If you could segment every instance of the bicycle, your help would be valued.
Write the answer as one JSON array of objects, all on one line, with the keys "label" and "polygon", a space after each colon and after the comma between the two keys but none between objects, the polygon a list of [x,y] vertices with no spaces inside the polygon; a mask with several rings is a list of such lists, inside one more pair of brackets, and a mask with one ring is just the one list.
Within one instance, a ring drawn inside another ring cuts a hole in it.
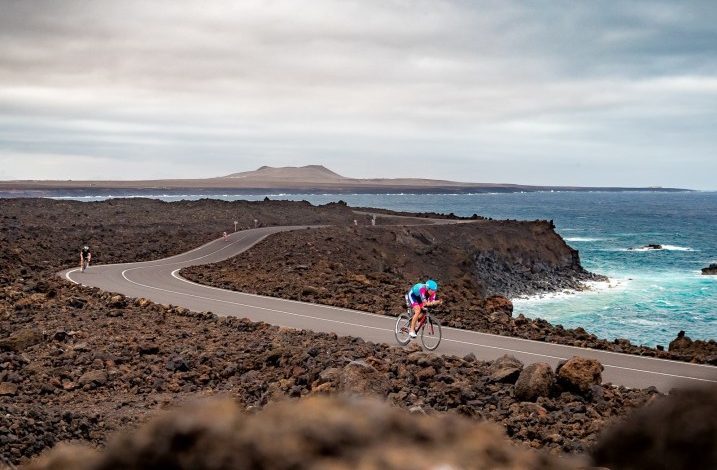
[{"label": "bicycle", "polygon": [[[418,320],[416,331],[420,336],[423,346],[430,351],[436,350],[442,340],[441,325],[439,321],[428,313],[425,308],[422,310],[423,316]],[[395,327],[395,336],[398,343],[403,346],[407,345],[411,340],[409,333],[411,321],[413,314],[412,308],[408,307],[406,312],[398,316]]]},{"label": "bicycle", "polygon": [[83,272],[84,273],[87,268],[88,268],[90,263],[89,259],[85,258],[83,258],[81,264],[81,272]]}]

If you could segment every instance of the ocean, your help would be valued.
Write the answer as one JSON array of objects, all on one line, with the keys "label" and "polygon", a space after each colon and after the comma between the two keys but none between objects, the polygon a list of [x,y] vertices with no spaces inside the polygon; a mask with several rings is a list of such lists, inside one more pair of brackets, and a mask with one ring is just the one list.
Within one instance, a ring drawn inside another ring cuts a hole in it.
[{"label": "ocean", "polygon": [[[557,230],[570,246],[579,250],[583,266],[588,270],[609,276],[610,284],[600,284],[590,291],[578,293],[561,293],[522,299],[514,299],[515,311],[534,318],[539,317],[566,327],[580,326],[604,339],[626,338],[636,344],[667,345],[681,329],[694,339],[717,339],[717,276],[702,276],[699,269],[717,261],[717,192],[686,192],[678,193],[644,192],[535,192],[529,193],[475,194],[292,194],[214,195],[210,197],[227,200],[260,200],[267,196],[273,199],[306,200],[316,205],[341,200],[355,207],[376,207],[402,211],[454,213],[463,216],[478,215],[500,219],[553,219]],[[200,199],[207,195],[155,196],[161,200]],[[104,200],[106,195],[67,198],[87,201]],[[661,250],[640,249],[649,244],[663,245]]]}]

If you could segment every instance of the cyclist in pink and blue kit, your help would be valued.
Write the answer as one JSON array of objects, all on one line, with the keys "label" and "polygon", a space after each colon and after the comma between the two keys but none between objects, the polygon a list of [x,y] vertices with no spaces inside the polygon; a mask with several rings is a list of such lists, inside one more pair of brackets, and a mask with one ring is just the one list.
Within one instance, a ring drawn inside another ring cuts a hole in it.
[{"label": "cyclist in pink and blue kit", "polygon": [[424,307],[436,305],[441,303],[441,301],[436,299],[436,294],[438,286],[435,280],[429,280],[424,283],[418,283],[413,286],[406,296],[406,300],[414,312],[411,321],[409,335],[412,339],[416,337],[415,328],[416,323],[422,314],[421,311]]}]

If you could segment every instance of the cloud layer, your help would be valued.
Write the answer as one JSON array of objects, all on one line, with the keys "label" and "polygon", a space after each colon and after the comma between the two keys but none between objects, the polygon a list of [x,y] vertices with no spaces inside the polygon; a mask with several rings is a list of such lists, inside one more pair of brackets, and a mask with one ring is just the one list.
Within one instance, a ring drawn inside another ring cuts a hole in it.
[{"label": "cloud layer", "polygon": [[712,176],[717,173],[717,10],[716,2],[540,2],[340,1],[149,2],[0,0],[0,178],[90,178],[117,179],[214,176],[269,165],[323,164],[350,177],[428,176],[459,180],[536,184],[655,185],[717,189]]}]

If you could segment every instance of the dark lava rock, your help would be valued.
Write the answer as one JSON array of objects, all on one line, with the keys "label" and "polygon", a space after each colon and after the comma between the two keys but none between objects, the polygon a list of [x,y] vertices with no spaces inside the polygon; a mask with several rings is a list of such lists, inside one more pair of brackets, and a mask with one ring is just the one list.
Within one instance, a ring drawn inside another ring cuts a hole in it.
[{"label": "dark lava rock", "polygon": [[16,384],[7,382],[1,382],[0,385],[0,396],[12,396],[16,395],[18,390],[18,386]]},{"label": "dark lava rock", "polygon": [[512,302],[508,299],[502,296],[491,296],[486,299],[485,306],[486,312],[489,314],[503,314],[509,317],[512,316],[513,308]]},{"label": "dark lava rock", "polygon": [[29,347],[33,346],[42,342],[44,338],[42,332],[36,328],[24,328],[14,332],[7,338],[0,339],[0,350],[8,350],[17,352],[21,352]]},{"label": "dark lava rock", "polygon": [[77,309],[83,309],[87,302],[83,299],[78,297],[70,297],[67,301],[67,305]]},{"label": "dark lava rock", "polygon": [[124,308],[127,306],[127,302],[123,295],[115,295],[111,297],[109,305],[111,308],[120,309]]},{"label": "dark lava rock", "polygon": [[670,469],[674,470],[711,469],[717,468],[717,388],[711,387],[674,393],[634,412],[623,422],[606,431],[591,452],[595,464],[611,468],[640,469]]},{"label": "dark lava rock", "polygon": [[708,266],[709,267],[702,268],[701,273],[704,275],[717,275],[717,263],[713,263]]},{"label": "dark lava rock", "polygon": [[556,370],[557,380],[559,384],[568,390],[575,391],[581,394],[589,394],[593,385],[600,385],[602,382],[601,372],[605,369],[599,361],[575,356],[558,366]]},{"label": "dark lava rock", "polygon": [[692,342],[690,338],[685,335],[685,331],[682,330],[678,332],[677,338],[669,343],[668,348],[669,351],[678,351],[682,350],[687,349],[691,346]]},{"label": "dark lava rock", "polygon": [[680,331],[676,339],[670,342],[668,348],[669,351],[687,358],[700,359],[704,362],[710,364],[715,364],[715,359],[717,355],[717,342],[713,340],[693,340],[685,335],[685,331]]},{"label": "dark lava rock", "polygon": [[357,360],[351,362],[345,366],[341,372],[339,382],[340,390],[350,393],[370,395],[373,394],[383,396],[385,395],[389,387],[386,377],[372,366],[361,360]]},{"label": "dark lava rock", "polygon": [[139,346],[139,354],[142,355],[154,355],[158,354],[160,350],[159,346],[153,343],[146,343]]},{"label": "dark lava rock", "polygon": [[495,382],[509,383],[514,384],[518,378],[523,368],[523,363],[511,355],[505,355],[493,361],[489,369],[490,379]]},{"label": "dark lava rock", "polygon": [[78,380],[78,384],[81,386],[89,385],[98,386],[104,385],[108,382],[108,377],[107,373],[103,370],[92,370],[82,375]]},{"label": "dark lava rock", "polygon": [[167,370],[175,372],[186,372],[190,369],[189,365],[182,356],[178,355],[172,355],[167,361],[165,366]]},{"label": "dark lava rock", "polygon": [[534,401],[541,397],[548,397],[551,393],[555,384],[555,376],[551,367],[545,363],[533,363],[522,370],[515,384],[514,393],[516,398],[523,401]]},{"label": "dark lava rock", "polygon": [[63,329],[58,329],[54,334],[53,336],[53,340],[57,341],[62,342],[66,341],[69,338],[69,334]]}]

